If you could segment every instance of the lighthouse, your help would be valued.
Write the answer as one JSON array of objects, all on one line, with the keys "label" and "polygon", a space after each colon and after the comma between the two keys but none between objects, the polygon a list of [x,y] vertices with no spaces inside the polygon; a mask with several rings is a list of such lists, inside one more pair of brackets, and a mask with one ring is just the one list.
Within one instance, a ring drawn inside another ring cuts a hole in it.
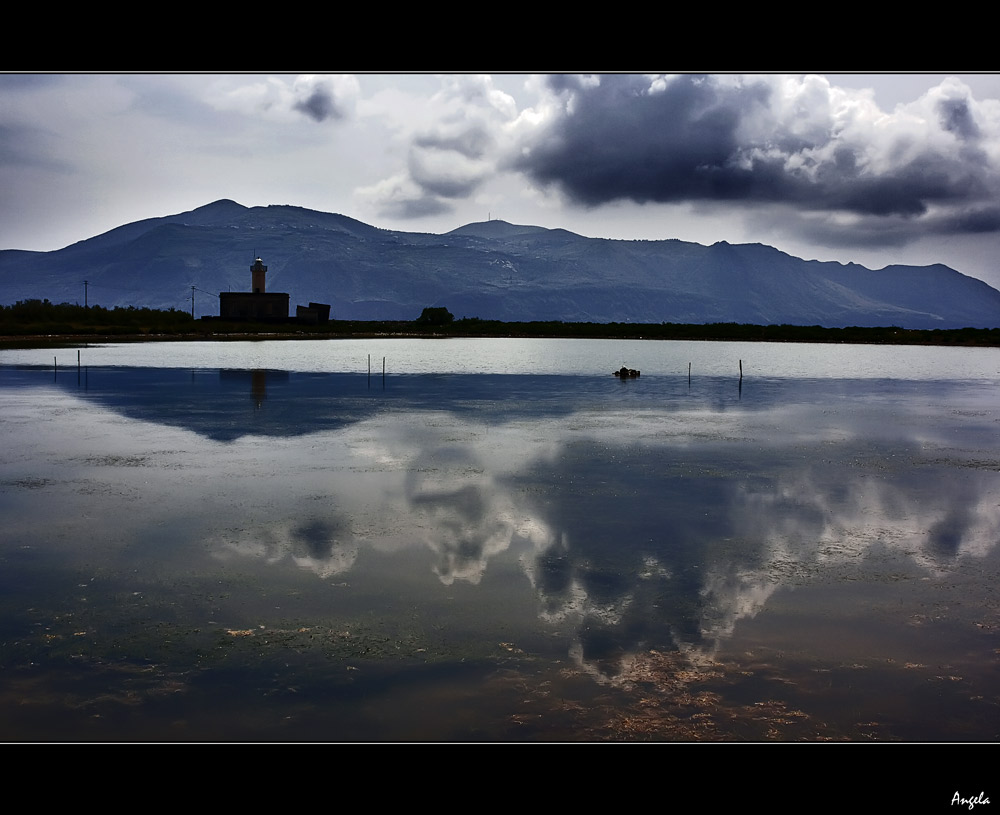
[{"label": "lighthouse", "polygon": [[250,267],[251,275],[251,290],[247,292],[221,292],[219,296],[220,300],[220,319],[269,322],[278,322],[287,321],[289,316],[289,293],[267,293],[265,280],[267,267],[258,256]]},{"label": "lighthouse", "polygon": [[265,287],[265,278],[267,270],[267,266],[262,263],[262,259],[258,257],[250,268],[252,277],[251,292],[255,294],[264,294],[266,290]]}]

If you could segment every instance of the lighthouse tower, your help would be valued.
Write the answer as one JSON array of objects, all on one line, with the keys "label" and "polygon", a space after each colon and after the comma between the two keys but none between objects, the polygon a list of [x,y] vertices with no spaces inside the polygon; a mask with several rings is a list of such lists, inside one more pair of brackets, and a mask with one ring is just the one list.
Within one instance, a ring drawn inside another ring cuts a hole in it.
[{"label": "lighthouse tower", "polygon": [[244,320],[270,322],[284,321],[288,319],[289,301],[289,293],[267,293],[265,281],[267,269],[259,256],[250,267],[251,275],[251,292],[221,292],[219,296],[220,300],[220,318],[231,320]]},{"label": "lighthouse tower", "polygon": [[252,275],[252,282],[251,291],[256,294],[265,294],[265,276],[268,268],[262,262],[261,258],[258,257],[250,268]]}]

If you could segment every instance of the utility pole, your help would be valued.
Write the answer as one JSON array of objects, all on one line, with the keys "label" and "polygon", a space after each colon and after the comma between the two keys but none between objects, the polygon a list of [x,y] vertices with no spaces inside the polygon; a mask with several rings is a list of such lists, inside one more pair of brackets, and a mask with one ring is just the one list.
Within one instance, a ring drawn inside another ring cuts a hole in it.
[{"label": "utility pole", "polygon": [[86,280],[84,281],[85,289],[85,308],[88,308],[88,281]]},{"label": "utility pole", "polygon": [[194,319],[195,299],[195,287],[193,284],[191,287],[191,313],[192,319]]}]

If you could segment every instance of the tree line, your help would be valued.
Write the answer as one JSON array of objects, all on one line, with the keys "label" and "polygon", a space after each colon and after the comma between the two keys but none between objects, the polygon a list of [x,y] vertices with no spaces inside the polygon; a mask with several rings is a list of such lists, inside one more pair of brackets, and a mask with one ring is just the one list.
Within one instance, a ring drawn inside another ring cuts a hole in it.
[{"label": "tree line", "polygon": [[464,317],[458,320],[444,307],[427,308],[415,320],[379,321],[332,320],[318,325],[291,324],[284,325],[194,320],[189,313],[175,309],[163,310],[134,306],[109,308],[64,303],[55,305],[47,300],[23,300],[9,306],[0,306],[0,336],[55,335],[180,335],[210,337],[264,333],[269,335],[331,337],[388,335],[442,337],[590,338],[672,340],[707,340],[976,346],[1000,346],[1000,328],[908,329],[897,326],[879,327],[840,327],[722,323],[694,324],[666,323],[601,323],[550,321],[507,322]]},{"label": "tree line", "polygon": [[173,309],[166,310],[129,306],[110,309],[98,305],[86,307],[68,303],[54,304],[46,300],[23,300],[7,306],[0,306],[0,334],[11,335],[56,334],[120,334],[169,333],[188,332],[192,330],[194,321],[189,313]]}]

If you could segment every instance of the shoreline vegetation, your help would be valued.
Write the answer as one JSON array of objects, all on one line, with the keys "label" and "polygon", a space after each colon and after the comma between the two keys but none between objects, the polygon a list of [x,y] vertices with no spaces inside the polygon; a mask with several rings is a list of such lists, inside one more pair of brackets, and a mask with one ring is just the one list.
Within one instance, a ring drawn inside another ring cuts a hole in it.
[{"label": "shoreline vegetation", "polygon": [[549,321],[511,322],[473,318],[452,319],[446,309],[439,310],[448,316],[440,320],[386,321],[334,320],[312,325],[291,321],[272,323],[233,322],[212,318],[193,319],[189,313],[173,309],[87,307],[33,300],[0,307],[0,347],[21,347],[102,341],[164,341],[272,339],[301,339],[390,337],[463,338],[567,338],[791,342],[989,347],[1000,347],[1000,328],[906,329],[898,326],[829,328],[820,326],[764,325],[729,323],[684,324],[676,323],[600,323]]}]

